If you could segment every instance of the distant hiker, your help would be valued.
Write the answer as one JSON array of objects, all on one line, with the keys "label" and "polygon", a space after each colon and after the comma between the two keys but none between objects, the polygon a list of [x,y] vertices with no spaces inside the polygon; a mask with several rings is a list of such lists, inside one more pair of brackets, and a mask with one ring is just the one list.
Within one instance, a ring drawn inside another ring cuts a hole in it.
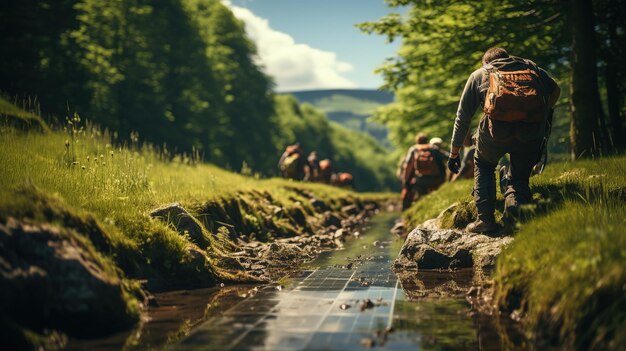
[{"label": "distant hiker", "polygon": [[473,232],[489,232],[497,229],[494,216],[496,195],[495,169],[499,159],[507,152],[510,156],[510,165],[505,194],[505,220],[510,221],[519,217],[519,205],[532,201],[528,182],[530,173],[540,154],[546,132],[548,114],[561,94],[557,84],[547,73],[530,60],[511,56],[502,48],[490,48],[483,54],[483,66],[472,73],[468,79],[461,97],[456,117],[452,139],[452,148],[447,167],[453,172],[458,174],[460,166],[459,150],[469,129],[472,116],[479,106],[483,107],[484,115],[479,124],[476,140],[474,190],[474,197],[479,216],[475,222],[468,225],[467,230]]},{"label": "distant hiker", "polygon": [[441,154],[447,159],[449,157],[449,153],[444,146],[443,139],[438,137],[435,137],[430,139],[429,144],[438,149]]},{"label": "distant hiker", "polygon": [[320,181],[319,168],[319,160],[318,160],[316,151],[312,151],[307,158],[307,163],[305,181],[317,182]]},{"label": "distant hiker", "polygon": [[303,151],[299,143],[287,146],[278,163],[278,166],[282,177],[290,179],[303,180],[305,176],[306,170],[307,165],[303,155]]},{"label": "distant hiker", "polygon": [[333,175],[332,168],[332,164],[331,160],[327,159],[324,159],[319,162],[319,181],[326,184],[331,184],[332,177]]},{"label": "distant hiker", "polygon": [[415,195],[423,196],[436,189],[445,182],[445,174],[444,157],[438,148],[428,143],[428,138],[425,134],[419,133],[416,137],[416,144],[409,149],[404,163],[405,164],[402,182],[403,188],[401,193],[402,203],[402,209],[405,210],[410,207]]},{"label": "distant hiker", "polygon": [[341,187],[349,187],[349,188],[353,187],[353,177],[351,173],[345,172],[338,172],[333,178],[334,182],[334,185]]},{"label": "distant hiker", "polygon": [[463,146],[463,156],[458,174],[453,174],[451,181],[455,181],[459,179],[473,179],[474,175],[475,159],[474,161],[475,153],[474,139],[472,133],[468,132],[464,141]]}]

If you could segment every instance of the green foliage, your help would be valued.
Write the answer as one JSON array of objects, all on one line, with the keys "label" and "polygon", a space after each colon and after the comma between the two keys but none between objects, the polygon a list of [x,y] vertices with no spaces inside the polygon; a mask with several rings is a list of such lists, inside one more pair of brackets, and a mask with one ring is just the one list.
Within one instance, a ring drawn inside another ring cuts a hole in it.
[{"label": "green foliage", "polygon": [[487,48],[494,46],[503,46],[512,54],[532,59],[558,77],[563,77],[568,40],[567,33],[563,28],[561,3],[549,0],[541,0],[529,2],[501,1],[460,2],[454,1],[414,1],[389,1],[391,6],[410,5],[406,19],[394,13],[375,22],[360,24],[361,30],[386,36],[391,40],[402,38],[402,45],[397,57],[390,59],[377,70],[386,78],[384,88],[391,89],[396,95],[396,102],[377,110],[376,119],[389,127],[391,140],[398,146],[406,147],[412,143],[415,132],[422,131],[434,136],[450,137],[460,95],[466,80],[472,71],[479,68],[482,55]]},{"label": "green foliage", "polygon": [[271,82],[254,63],[255,48],[245,34],[243,26],[223,4],[216,0],[161,0],[151,4],[138,0],[120,1],[75,0],[58,2],[13,1],[0,9],[2,18],[11,19],[4,25],[0,47],[13,54],[4,61],[0,72],[1,90],[14,96],[37,95],[50,114],[62,116],[76,111],[103,126],[117,131],[122,140],[127,140],[131,132],[139,132],[142,137],[157,145],[166,145],[180,152],[196,151],[210,161],[224,166],[239,167],[245,159],[252,168],[266,170],[275,156],[270,140],[273,125],[273,102],[270,90]]},{"label": "green foliage", "polygon": [[[38,96],[49,114],[59,116],[81,115],[110,130],[115,141],[137,144],[140,138],[162,148],[164,159],[172,152],[191,154],[195,157],[229,169],[243,169],[249,174],[277,175],[275,164],[285,147],[297,140],[335,161],[340,170],[354,173],[358,189],[382,189],[394,186],[384,156],[385,152],[376,142],[359,134],[352,134],[329,123],[325,115],[309,106],[299,106],[295,100],[274,99],[271,79],[263,74],[255,62],[256,49],[244,30],[244,25],[219,0],[161,0],[149,3],[138,0],[120,1],[77,0],[57,2],[12,1],[0,9],[0,17],[8,19],[0,47],[11,53],[0,69],[0,90],[19,98],[25,94]],[[68,162],[83,162],[80,155],[74,155],[72,143],[66,154]],[[146,177],[129,174],[128,179],[139,182]],[[34,46],[16,45],[27,41]],[[368,114],[375,107],[373,102],[368,108]],[[355,101],[342,101],[343,107]],[[19,19],[24,13],[32,17]]]},{"label": "green foliage", "polygon": [[[217,232],[219,228],[210,227],[204,221],[205,217],[229,224],[239,233],[269,239],[273,236],[293,235],[306,228],[305,224],[296,223],[289,215],[295,198],[309,208],[308,198],[297,195],[302,191],[310,192],[334,209],[341,206],[341,199],[362,197],[346,190],[319,184],[301,183],[280,179],[260,180],[228,172],[213,165],[200,163],[193,155],[169,154],[148,145],[131,144],[126,146],[112,145],[109,134],[82,122],[77,116],[68,120],[65,130],[54,130],[48,133],[24,133],[6,125],[0,125],[0,176],[2,183],[0,190],[0,221],[12,216],[19,218],[29,218],[37,222],[53,222],[89,236],[97,250],[109,256],[129,276],[135,278],[155,277],[175,281],[186,280],[205,285],[218,277],[241,280],[246,278],[224,270],[232,268],[232,262],[224,259],[225,249],[233,250],[233,244],[214,242],[207,249],[208,263],[200,261],[189,250],[197,246],[188,236],[180,234],[168,223],[151,219],[148,214],[153,210],[166,204],[177,203],[195,213],[208,230]],[[275,208],[283,208],[286,215],[275,216]],[[207,232],[205,236],[211,242],[214,236]]]},{"label": "green foliage", "polygon": [[326,113],[331,112],[350,112],[361,115],[371,115],[381,104],[374,101],[365,101],[351,96],[335,94],[315,101],[314,104],[317,108]]},{"label": "green foliage", "polygon": [[372,90],[332,90],[326,91],[323,90],[319,91],[314,91],[296,92],[292,93],[300,102],[307,103],[324,112],[330,120],[336,122],[349,129],[364,132],[372,136],[379,142],[385,146],[390,146],[387,136],[388,132],[386,127],[377,122],[372,121],[370,117],[374,114],[375,110],[387,103],[393,101],[393,97],[387,92]]}]

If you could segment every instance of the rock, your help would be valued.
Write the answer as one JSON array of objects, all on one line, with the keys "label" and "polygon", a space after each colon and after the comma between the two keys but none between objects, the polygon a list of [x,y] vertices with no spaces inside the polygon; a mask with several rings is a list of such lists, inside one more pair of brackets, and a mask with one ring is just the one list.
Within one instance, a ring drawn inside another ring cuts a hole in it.
[{"label": "rock", "polygon": [[48,329],[59,330],[73,336],[89,337],[102,336],[129,328],[139,319],[138,304],[130,291],[126,290],[113,265],[104,259],[81,237],[69,231],[47,224],[28,224],[9,218],[6,223],[0,224],[0,302],[3,318],[13,323],[38,332]]},{"label": "rock", "polygon": [[391,233],[400,236],[404,236],[406,233],[406,229],[403,221],[401,220],[397,220],[394,225],[390,230]]},{"label": "rock", "polygon": [[337,239],[341,238],[344,234],[344,230],[342,229],[338,229],[334,234],[334,238]]},{"label": "rock", "polygon": [[312,198],[309,200],[311,205],[317,210],[315,211],[322,212],[327,211],[330,209],[326,203],[320,200],[315,198]]},{"label": "rock", "polygon": [[375,306],[373,302],[369,299],[367,298],[363,300],[360,307],[361,309],[361,311],[365,311],[366,309],[370,309],[374,307]]},{"label": "rock", "polygon": [[371,338],[362,338],[360,341],[361,346],[365,347],[366,348],[371,348],[375,346],[376,344],[375,340]]},{"label": "rock", "polygon": [[183,207],[176,203],[155,210],[150,213],[151,218],[157,218],[166,222],[174,226],[179,234],[189,236],[190,240],[201,248],[205,249],[210,246],[210,242],[206,237],[202,226],[199,221],[186,211]]},{"label": "rock", "polygon": [[359,213],[359,209],[358,206],[353,204],[353,205],[344,206],[341,208],[341,212],[349,216],[353,216],[358,214]]},{"label": "rock", "polygon": [[341,222],[341,218],[340,218],[331,212],[330,211],[326,211],[323,215],[323,225],[326,226],[334,226],[337,228],[341,228],[342,226]]},{"label": "rock", "polygon": [[407,237],[398,258],[394,261],[394,269],[401,270],[432,269],[475,268],[482,268],[494,265],[497,256],[505,246],[512,242],[513,237],[504,237],[496,238],[481,234],[477,234],[455,229],[439,229],[436,221],[429,221],[414,229]]},{"label": "rock", "polygon": [[373,211],[377,209],[378,209],[378,204],[375,202],[366,202],[364,206],[364,209],[367,211]]}]

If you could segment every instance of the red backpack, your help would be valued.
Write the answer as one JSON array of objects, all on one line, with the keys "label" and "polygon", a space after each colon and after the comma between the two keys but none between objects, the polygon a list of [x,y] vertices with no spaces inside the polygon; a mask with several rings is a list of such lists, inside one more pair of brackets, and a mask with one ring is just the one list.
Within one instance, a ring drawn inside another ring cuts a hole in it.
[{"label": "red backpack", "polygon": [[415,172],[416,176],[437,176],[441,174],[440,168],[438,165],[434,155],[432,146],[428,144],[421,144],[416,146],[416,152],[413,159]]}]

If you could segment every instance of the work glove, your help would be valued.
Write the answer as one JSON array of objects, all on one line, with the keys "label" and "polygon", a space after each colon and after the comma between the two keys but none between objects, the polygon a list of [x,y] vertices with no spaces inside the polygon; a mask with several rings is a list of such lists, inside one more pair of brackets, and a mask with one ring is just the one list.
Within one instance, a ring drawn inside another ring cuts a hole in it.
[{"label": "work glove", "polygon": [[459,155],[457,155],[454,157],[450,156],[448,159],[447,166],[450,171],[455,174],[457,174],[459,173],[460,165],[460,159]]}]

